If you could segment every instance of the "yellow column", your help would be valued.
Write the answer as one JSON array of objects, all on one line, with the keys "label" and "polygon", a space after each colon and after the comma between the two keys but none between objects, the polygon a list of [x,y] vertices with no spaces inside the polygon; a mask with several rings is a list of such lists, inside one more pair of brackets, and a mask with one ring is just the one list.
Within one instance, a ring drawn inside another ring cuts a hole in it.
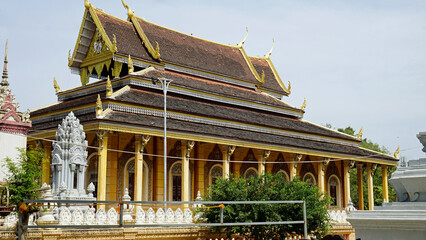
[{"label": "yellow column", "polygon": [[182,150],[181,148],[182,156],[182,201],[190,201],[190,195],[191,197],[190,188],[191,184],[190,173],[189,163],[190,153],[196,143],[193,141],[186,141],[185,144],[182,144]]},{"label": "yellow column", "polygon": [[265,174],[266,162],[270,155],[271,151],[267,150],[264,150],[262,155],[259,159],[258,166],[258,172],[259,176]]},{"label": "yellow column", "polygon": [[145,136],[136,135],[135,138],[135,153],[136,151],[135,158],[135,174],[134,197],[134,201],[142,201],[143,199],[143,155],[144,149],[149,141],[151,137],[152,136]]},{"label": "yellow column", "polygon": [[[97,200],[104,201],[106,200],[106,185],[107,163],[107,158],[108,138],[107,131],[98,131],[97,133],[99,145],[98,154],[99,155],[98,160],[98,185],[97,196]],[[104,204],[99,206],[104,208]]]},{"label": "yellow column", "polygon": [[376,165],[374,164],[367,164],[367,177],[368,195],[368,206],[369,210],[374,210],[374,203],[373,186],[373,176]]},{"label": "yellow column", "polygon": [[354,161],[346,161],[344,164],[344,198],[345,200],[344,207],[348,206],[349,201],[350,197],[350,171],[354,164]]},{"label": "yellow column", "polygon": [[49,142],[44,142],[43,147],[43,149],[45,156],[42,160],[42,184],[45,183],[48,185],[50,184],[50,167],[51,149],[51,143]]},{"label": "yellow column", "polygon": [[302,155],[300,154],[296,154],[295,158],[294,158],[293,162],[289,163],[290,179],[291,182],[297,175],[297,173],[298,161],[299,163],[302,157]]},{"label": "yellow column", "polygon": [[329,158],[324,158],[323,162],[319,163],[318,166],[318,186],[321,192],[324,193],[325,193],[325,171],[326,167],[328,164],[330,160]]},{"label": "yellow column", "polygon": [[357,170],[357,175],[358,193],[358,204],[359,210],[364,210],[364,206],[363,189],[363,178],[362,180],[363,174],[363,164],[356,164]]},{"label": "yellow column", "polygon": [[388,181],[387,170],[387,166],[385,165],[381,165],[382,171],[382,181],[383,197],[384,201],[389,202],[388,189]]},{"label": "yellow column", "polygon": [[230,170],[230,161],[231,157],[234,152],[236,148],[236,146],[227,146],[225,151],[222,152],[223,162],[223,177],[225,178],[229,178]]}]

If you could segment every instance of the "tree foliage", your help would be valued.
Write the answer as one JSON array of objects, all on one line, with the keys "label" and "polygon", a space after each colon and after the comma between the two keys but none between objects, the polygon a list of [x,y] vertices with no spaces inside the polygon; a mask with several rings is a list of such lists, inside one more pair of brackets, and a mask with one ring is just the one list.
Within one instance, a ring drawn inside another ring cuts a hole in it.
[{"label": "tree foliage", "polygon": [[[328,232],[330,225],[327,213],[327,207],[331,202],[330,198],[323,195],[316,186],[311,186],[307,183],[296,179],[292,181],[286,181],[285,177],[280,173],[273,175],[268,173],[258,177],[253,177],[246,180],[242,178],[231,176],[227,179],[218,179],[215,184],[210,186],[206,197],[206,201],[259,201],[282,200],[305,200],[308,226],[308,233],[318,236],[324,235]],[[239,204],[237,205],[231,204],[225,206],[223,216],[224,222],[230,223],[237,222],[261,222],[284,221],[292,221],[303,220],[303,208],[302,204]],[[249,226],[215,227],[215,231],[225,231],[228,237],[234,234],[238,234],[245,237],[256,239],[283,239],[289,233],[303,234],[303,224],[295,224],[293,225],[271,225]],[[220,208],[211,208],[203,213],[209,223],[220,223]]]},{"label": "tree foliage", "polygon": [[30,149],[26,152],[25,149],[19,149],[20,153],[19,155],[19,159],[13,160],[9,158],[5,158],[5,166],[8,172],[8,176],[6,181],[6,185],[9,189],[10,195],[10,204],[19,204],[22,200],[27,199],[38,199],[38,194],[36,190],[40,188],[41,176],[41,165],[44,154],[40,151]]},{"label": "tree foliage", "polygon": [[[383,201],[382,173],[382,166],[378,166],[373,176],[373,184],[374,206],[382,205]],[[358,193],[357,172],[357,168],[352,168],[350,174],[351,198],[354,206],[358,207],[359,205]],[[377,143],[375,143],[370,140],[366,138],[363,138],[360,146],[367,149],[386,154],[391,154],[385,146],[381,146]],[[368,210],[368,197],[367,178],[367,174],[365,170],[363,173],[363,188],[364,208]],[[349,135],[356,136],[356,131],[351,127],[349,126],[345,128],[337,128],[338,131]],[[389,201],[396,201],[396,195],[394,189],[388,184]],[[396,168],[392,168],[388,172],[389,176]],[[332,128],[330,124],[328,124],[325,126]]]}]

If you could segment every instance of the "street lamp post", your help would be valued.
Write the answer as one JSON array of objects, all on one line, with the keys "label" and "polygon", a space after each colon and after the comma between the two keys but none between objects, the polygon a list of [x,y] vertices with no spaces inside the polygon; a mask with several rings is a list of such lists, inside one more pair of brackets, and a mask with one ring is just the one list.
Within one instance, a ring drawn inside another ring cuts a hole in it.
[{"label": "street lamp post", "polygon": [[164,136],[163,140],[164,140],[163,144],[164,151],[163,155],[164,173],[164,201],[167,201],[167,98],[166,98],[169,85],[174,80],[163,78],[159,78],[157,79],[152,79],[153,84],[157,83],[155,82],[160,82],[162,86],[163,93],[164,113]]}]

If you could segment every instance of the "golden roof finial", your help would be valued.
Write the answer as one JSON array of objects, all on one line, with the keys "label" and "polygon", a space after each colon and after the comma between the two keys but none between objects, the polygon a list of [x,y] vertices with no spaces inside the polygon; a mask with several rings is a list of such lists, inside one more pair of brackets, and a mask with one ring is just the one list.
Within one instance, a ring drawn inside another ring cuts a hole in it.
[{"label": "golden roof finial", "polygon": [[86,9],[89,9],[92,5],[89,0],[85,0],[84,3]]},{"label": "golden roof finial", "polygon": [[304,101],[301,107],[300,108],[304,111],[305,111],[307,103],[306,97],[305,99],[304,97]]},{"label": "golden roof finial", "polygon": [[55,78],[55,76],[53,80],[53,84],[55,91],[56,92],[62,91],[61,90]]},{"label": "golden roof finial", "polygon": [[292,82],[288,81],[288,89],[289,95],[291,92],[291,83]]},{"label": "golden roof finial", "polygon": [[360,140],[362,140],[363,131],[363,127],[362,126],[359,132],[356,137]]},{"label": "golden roof finial", "polygon": [[116,45],[117,45],[116,37],[114,33],[113,35],[113,43],[112,50],[115,52],[119,51],[118,50]]},{"label": "golden roof finial", "polygon": [[110,77],[108,76],[106,84],[106,97],[108,97],[112,96],[113,92],[112,83],[111,85]]},{"label": "golden roof finial", "polygon": [[96,104],[96,117],[97,117],[101,116],[103,112],[102,103],[99,93],[98,96]]},{"label": "golden roof finial", "polygon": [[246,34],[244,38],[241,42],[237,44],[238,47],[242,47],[242,46],[245,42],[248,36],[248,27],[246,27]]},{"label": "golden roof finial", "polygon": [[8,59],[8,40],[6,40],[5,51],[4,64],[3,71],[2,80],[0,85],[3,86],[7,86],[9,85],[8,78],[8,71],[7,67]]},{"label": "golden roof finial", "polygon": [[270,56],[272,53],[274,46],[274,38],[272,39],[273,43],[271,49],[264,57],[266,58],[270,58]]},{"label": "golden roof finial", "polygon": [[128,59],[128,73],[132,73],[134,72],[134,68],[132,59],[131,58],[129,54]]},{"label": "golden roof finial", "polygon": [[395,158],[399,159],[400,146],[399,145],[394,154],[394,156]]},{"label": "golden roof finial", "polygon": [[134,13],[130,8],[124,1],[125,0],[121,0],[123,5],[127,10],[128,17],[131,18],[134,14]]},{"label": "golden roof finial", "polygon": [[68,66],[70,66],[72,62],[71,51],[72,50],[69,50],[68,57]]}]

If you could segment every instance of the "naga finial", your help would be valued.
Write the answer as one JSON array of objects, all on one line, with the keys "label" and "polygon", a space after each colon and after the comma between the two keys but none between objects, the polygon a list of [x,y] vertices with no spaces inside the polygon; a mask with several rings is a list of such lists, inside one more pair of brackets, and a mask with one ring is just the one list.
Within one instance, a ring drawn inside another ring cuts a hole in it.
[{"label": "naga finial", "polygon": [[266,58],[270,58],[270,56],[272,53],[274,46],[274,38],[272,38],[273,43],[271,49],[264,57]]},{"label": "naga finial", "polygon": [[68,66],[70,66],[72,62],[71,51],[71,50],[70,48],[68,55]]},{"label": "naga finial", "polygon": [[242,46],[245,42],[248,36],[248,27],[246,27],[246,34],[244,38],[241,42],[237,44],[238,47],[242,47]]},{"label": "naga finial", "polygon": [[306,97],[305,99],[304,97],[304,101],[301,107],[300,108],[304,111],[305,111],[307,103]]},{"label": "naga finial", "polygon": [[363,132],[363,128],[362,126],[359,132],[356,137],[360,140],[362,139]]},{"label": "naga finial", "polygon": [[98,96],[96,104],[96,117],[102,116],[103,110],[102,106],[102,102],[99,93]]},{"label": "naga finial", "polygon": [[400,146],[399,145],[394,154],[394,156],[395,158],[399,159]]},{"label": "naga finial", "polygon": [[110,77],[108,76],[106,84],[106,97],[108,97],[112,96],[113,92],[112,83],[111,85]]},{"label": "naga finial", "polygon": [[55,78],[55,76],[53,80],[53,84],[55,91],[56,92],[62,91],[61,90]]},{"label": "naga finial", "polygon": [[129,54],[128,59],[128,73],[132,73],[134,72],[134,68],[132,59],[131,58]]},{"label": "naga finial", "polygon": [[134,16],[134,13],[130,8],[124,1],[125,0],[121,0],[123,5],[127,10],[128,17],[130,18]]},{"label": "naga finial", "polygon": [[92,6],[92,5],[89,0],[85,0],[84,3],[85,8],[88,9]]},{"label": "naga finial", "polygon": [[6,40],[5,51],[4,64],[3,71],[2,80],[0,85],[3,86],[9,86],[8,77],[8,71],[7,67],[8,59],[8,40]]},{"label": "naga finial", "polygon": [[288,89],[289,95],[291,92],[291,83],[292,82],[288,81]]}]

